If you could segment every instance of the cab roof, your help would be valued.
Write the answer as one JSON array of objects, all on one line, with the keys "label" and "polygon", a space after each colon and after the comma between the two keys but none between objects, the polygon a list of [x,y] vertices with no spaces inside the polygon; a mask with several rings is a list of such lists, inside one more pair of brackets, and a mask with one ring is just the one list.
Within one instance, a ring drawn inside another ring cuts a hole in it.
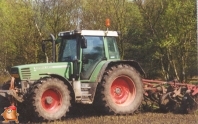
[{"label": "cab roof", "polygon": [[59,32],[58,36],[61,36],[59,37],[64,36],[73,35],[78,34],[82,35],[97,36],[111,36],[118,37],[119,32],[117,31],[109,31],[95,30],[73,30],[71,31],[67,31]]}]

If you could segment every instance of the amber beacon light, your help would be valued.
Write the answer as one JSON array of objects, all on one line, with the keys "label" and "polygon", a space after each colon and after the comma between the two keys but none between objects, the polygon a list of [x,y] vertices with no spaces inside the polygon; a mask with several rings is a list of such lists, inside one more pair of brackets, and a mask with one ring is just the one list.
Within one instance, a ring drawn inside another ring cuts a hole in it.
[{"label": "amber beacon light", "polygon": [[110,19],[106,19],[105,22],[106,27],[108,28],[110,25]]}]

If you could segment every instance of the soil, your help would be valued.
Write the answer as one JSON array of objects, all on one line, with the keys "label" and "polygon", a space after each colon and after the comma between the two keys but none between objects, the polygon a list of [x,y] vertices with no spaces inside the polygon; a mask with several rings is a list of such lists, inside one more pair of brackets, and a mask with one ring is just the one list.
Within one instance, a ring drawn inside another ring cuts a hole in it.
[{"label": "soil", "polygon": [[[176,114],[170,113],[150,112],[143,112],[131,115],[114,115],[98,114],[95,112],[91,105],[86,105],[82,106],[77,106],[73,111],[66,115],[68,116],[60,121],[48,122],[39,122],[42,124],[75,124],[90,124],[88,123],[97,124],[121,124],[119,123],[128,124],[189,124],[198,124],[198,115],[194,114]],[[28,123],[24,121],[21,116],[19,122],[22,123]],[[4,120],[1,115],[0,120],[1,123]],[[1,106],[0,113],[4,112]]]}]

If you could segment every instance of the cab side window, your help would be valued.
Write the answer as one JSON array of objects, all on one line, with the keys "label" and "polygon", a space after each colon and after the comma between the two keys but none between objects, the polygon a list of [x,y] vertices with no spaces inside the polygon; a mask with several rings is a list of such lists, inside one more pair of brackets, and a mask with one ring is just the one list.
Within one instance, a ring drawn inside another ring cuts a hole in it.
[{"label": "cab side window", "polygon": [[116,39],[113,37],[106,37],[108,49],[109,57],[109,59],[119,59],[120,55],[119,57],[119,54],[117,46]]}]

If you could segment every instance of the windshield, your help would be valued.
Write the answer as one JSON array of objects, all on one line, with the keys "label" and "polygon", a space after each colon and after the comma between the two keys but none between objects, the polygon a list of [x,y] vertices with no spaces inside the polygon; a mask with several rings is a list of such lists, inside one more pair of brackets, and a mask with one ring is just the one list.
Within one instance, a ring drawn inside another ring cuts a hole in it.
[{"label": "windshield", "polygon": [[59,61],[63,62],[67,61],[71,61],[76,59],[77,57],[77,51],[76,47],[77,49],[77,44],[76,39],[63,39],[63,41],[61,45],[61,48],[60,49],[62,54],[60,54],[60,59]]}]

